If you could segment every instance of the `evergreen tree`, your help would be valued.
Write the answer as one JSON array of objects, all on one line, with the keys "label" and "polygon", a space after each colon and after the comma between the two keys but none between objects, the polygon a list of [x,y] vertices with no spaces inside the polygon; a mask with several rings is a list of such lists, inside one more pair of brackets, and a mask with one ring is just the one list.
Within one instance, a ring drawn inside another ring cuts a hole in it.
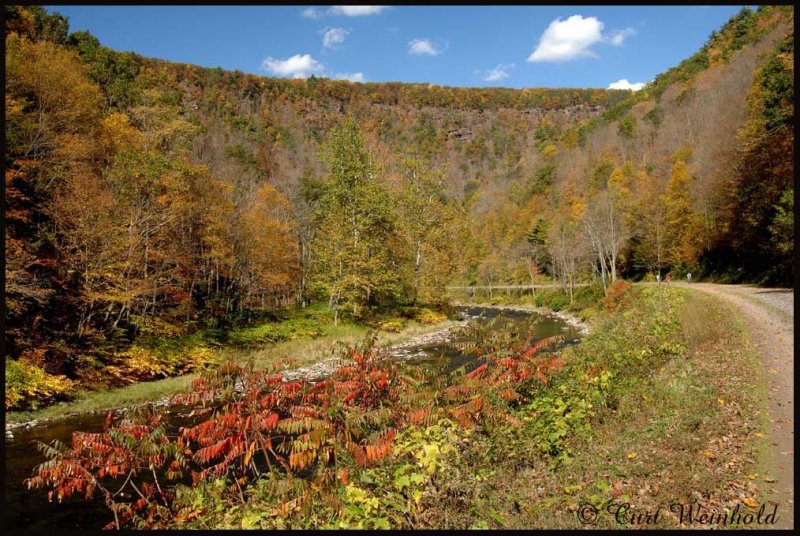
[{"label": "evergreen tree", "polygon": [[535,294],[534,280],[535,276],[543,271],[543,267],[548,255],[548,247],[547,238],[548,228],[547,221],[542,218],[538,218],[535,223],[527,233],[525,237],[528,244],[527,254],[529,273],[532,288]]}]

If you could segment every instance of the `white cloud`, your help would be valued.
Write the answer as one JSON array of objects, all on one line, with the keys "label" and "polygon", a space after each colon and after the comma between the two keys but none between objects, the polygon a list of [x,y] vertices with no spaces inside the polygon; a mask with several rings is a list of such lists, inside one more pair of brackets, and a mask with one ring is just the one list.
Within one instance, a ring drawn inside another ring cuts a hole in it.
[{"label": "white cloud", "polygon": [[408,43],[409,49],[409,54],[418,55],[430,55],[434,56],[440,54],[441,50],[429,39],[414,39]]},{"label": "white cloud", "polygon": [[613,45],[618,47],[622,45],[625,39],[636,34],[636,31],[632,28],[629,27],[612,33],[608,38],[608,41]]},{"label": "white cloud", "polygon": [[551,22],[540,38],[537,47],[526,60],[530,62],[554,62],[574,60],[583,57],[597,57],[590,47],[603,40],[602,31],[604,24],[595,17],[584,17],[580,15],[573,15],[563,21],[559,18]]},{"label": "white cloud", "polygon": [[489,82],[501,81],[509,77],[509,70],[515,67],[514,63],[509,64],[499,64],[494,68],[486,72],[487,73],[483,76],[483,80]]},{"label": "white cloud", "polygon": [[618,81],[613,83],[608,86],[608,89],[616,89],[627,90],[638,91],[642,89],[646,86],[646,83],[631,83],[626,79],[622,79]]},{"label": "white cloud", "polygon": [[302,55],[297,54],[285,60],[281,60],[269,57],[264,60],[261,65],[261,69],[267,71],[276,76],[299,78],[307,78],[313,74],[322,75],[335,80],[348,80],[352,82],[365,82],[366,78],[363,72],[329,74],[330,72],[322,63],[314,59],[311,55],[307,54]]},{"label": "white cloud", "polygon": [[342,28],[327,28],[322,31],[323,37],[323,46],[326,48],[332,48],[343,43],[346,37],[350,32]]},{"label": "white cloud", "polygon": [[315,19],[319,18],[325,14],[323,12],[313,7],[310,7],[302,11],[301,16],[305,18]]},{"label": "white cloud", "polygon": [[348,16],[349,17],[366,16],[378,14],[389,7],[387,6],[366,6],[332,6],[329,11],[331,14]]},{"label": "white cloud", "polygon": [[362,83],[366,81],[365,75],[361,72],[354,73],[339,73],[332,77],[336,80],[347,80],[353,82],[362,82]]},{"label": "white cloud", "polygon": [[308,54],[301,55],[297,54],[285,60],[280,60],[269,57],[264,60],[261,65],[261,70],[266,70],[275,75],[279,76],[299,78],[306,78],[312,74],[321,72],[325,69],[323,65]]}]

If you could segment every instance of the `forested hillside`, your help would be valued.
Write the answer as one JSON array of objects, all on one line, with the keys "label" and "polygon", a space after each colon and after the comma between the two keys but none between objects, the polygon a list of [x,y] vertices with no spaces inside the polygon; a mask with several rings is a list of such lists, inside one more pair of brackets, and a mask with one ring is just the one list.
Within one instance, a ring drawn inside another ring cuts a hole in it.
[{"label": "forested hillside", "polygon": [[[596,257],[601,270],[604,260],[628,277],[657,271],[720,277],[726,280],[792,285],[793,248],[791,209],[793,202],[793,42],[791,10],[766,9],[742,11],[711,37],[703,49],[597,119],[589,120],[561,137],[556,166],[561,177],[556,187],[556,213],[577,215],[586,232],[585,250]],[[616,230],[603,222],[619,218]]]},{"label": "forested hillside", "polygon": [[6,7],[6,355],[52,374],[74,375],[81,354],[117,349],[146,334],[179,335],[204,326],[229,326],[262,312],[297,303],[326,302],[338,317],[361,318],[372,308],[414,303],[443,303],[446,284],[533,283],[552,276],[570,292],[573,282],[596,280],[604,287],[620,277],[641,278],[668,271],[790,285],[793,279],[793,9],[772,7],[743,11],[712,35],[703,49],[638,92],[591,89],[471,89],[395,83],[355,83],[318,78],[278,79],[167,62],[108,49],[87,32],[69,33],[67,19],[38,7]]},{"label": "forested hillside", "polygon": [[669,272],[682,277],[686,272],[733,282],[755,282],[792,285],[793,223],[790,209],[793,205],[793,11],[789,8],[762,8],[757,11],[743,10],[710,38],[704,48],[639,91],[595,117],[564,126],[537,125],[537,142],[525,151],[539,162],[533,175],[523,177],[499,195],[491,197],[491,210],[485,210],[473,227],[481,252],[470,265],[465,281],[486,283],[531,281],[537,272],[549,272],[567,282],[589,278],[603,282],[622,276],[636,278]]}]

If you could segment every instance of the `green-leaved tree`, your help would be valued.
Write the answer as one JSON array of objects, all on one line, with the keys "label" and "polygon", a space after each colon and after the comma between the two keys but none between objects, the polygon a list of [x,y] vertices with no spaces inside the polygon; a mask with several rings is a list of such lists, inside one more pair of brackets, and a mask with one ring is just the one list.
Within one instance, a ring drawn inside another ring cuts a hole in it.
[{"label": "green-leaved tree", "polygon": [[442,170],[433,170],[423,161],[411,158],[402,161],[403,171],[403,179],[398,196],[398,213],[402,231],[410,251],[411,277],[411,301],[416,304],[420,300],[431,302],[440,302],[445,300],[444,287],[454,272],[455,268],[457,241],[455,237],[459,211],[457,206],[446,197],[444,189],[444,176]]},{"label": "green-leaved tree", "polygon": [[396,299],[400,291],[398,263],[396,256],[398,242],[391,198],[379,177],[378,169],[365,148],[363,138],[354,119],[348,118],[341,126],[333,130],[322,152],[322,158],[327,166],[329,175],[316,211],[317,230],[312,247],[315,261],[312,278],[312,286],[317,292],[326,296],[337,321],[340,309],[359,318],[369,305]]}]

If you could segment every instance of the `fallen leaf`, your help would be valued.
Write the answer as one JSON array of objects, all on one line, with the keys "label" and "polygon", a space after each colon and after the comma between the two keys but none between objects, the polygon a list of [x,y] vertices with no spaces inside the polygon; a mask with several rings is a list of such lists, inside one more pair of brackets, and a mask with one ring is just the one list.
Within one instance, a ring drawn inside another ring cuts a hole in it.
[{"label": "fallen leaf", "polygon": [[757,501],[751,498],[745,498],[741,501],[750,508],[756,508],[758,505]]},{"label": "fallen leaf", "polygon": [[638,455],[636,452],[632,452],[627,455],[627,458],[631,460],[635,459]]},{"label": "fallen leaf", "polygon": [[612,497],[613,499],[617,499],[622,493],[623,488],[621,479],[618,478],[614,480]]}]

